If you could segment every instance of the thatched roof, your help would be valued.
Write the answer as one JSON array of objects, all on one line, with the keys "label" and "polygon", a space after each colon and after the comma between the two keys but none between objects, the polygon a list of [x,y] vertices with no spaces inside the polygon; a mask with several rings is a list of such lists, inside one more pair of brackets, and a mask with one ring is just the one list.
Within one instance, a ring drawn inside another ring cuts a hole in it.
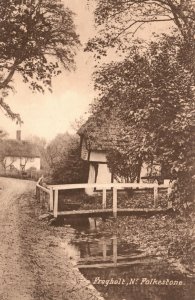
[{"label": "thatched roof", "polygon": [[116,118],[104,119],[106,120],[99,119],[94,116],[92,116],[88,118],[88,119],[81,127],[77,132],[81,137],[86,139],[88,151],[89,150],[104,151],[109,150],[114,146],[128,143],[128,139],[121,135],[121,123],[119,127],[119,122]]},{"label": "thatched roof", "polygon": [[4,156],[19,157],[27,157],[31,158],[40,157],[40,153],[38,147],[34,144],[28,141],[23,141],[11,139],[7,139],[3,140],[0,140],[0,154]]}]

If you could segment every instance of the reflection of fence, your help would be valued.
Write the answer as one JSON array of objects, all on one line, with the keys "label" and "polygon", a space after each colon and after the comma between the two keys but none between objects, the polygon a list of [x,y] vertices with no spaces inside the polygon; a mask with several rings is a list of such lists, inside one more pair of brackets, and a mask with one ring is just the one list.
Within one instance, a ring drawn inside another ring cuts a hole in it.
[{"label": "reflection of fence", "polygon": [[[111,240],[112,240],[112,247],[111,251],[108,251],[108,240],[106,239],[102,239],[101,242],[101,252],[97,257],[97,253],[93,254],[90,250],[90,243],[88,246],[87,250],[86,255],[78,260],[77,266],[79,269],[100,268],[121,267],[142,263],[147,263],[149,262],[147,261],[151,261],[151,257],[149,260],[145,253],[141,253],[135,254],[137,253],[120,254],[120,249],[118,252],[118,248],[117,237],[113,236]],[[93,243],[92,246],[94,247]]]},{"label": "reflection of fence", "polygon": [[[117,191],[125,188],[140,189],[153,189],[154,193],[154,200],[153,207],[156,208],[158,199],[158,192],[160,188],[166,188],[168,191],[168,195],[170,194],[171,190],[169,185],[167,184],[158,185],[157,183],[120,183],[98,184],[97,183],[91,184],[69,184],[57,185],[43,186],[42,182],[42,178],[40,178],[36,186],[36,195],[39,195],[40,190],[44,193],[49,194],[49,208],[53,213],[54,217],[57,217],[59,215],[67,215],[67,212],[58,212],[59,191],[66,190],[76,190],[78,189],[83,190],[89,188],[95,188],[102,191],[102,210],[92,210],[93,213],[97,212],[99,213],[107,211],[107,212],[111,210],[106,209],[106,191],[112,188],[112,199],[113,197],[112,211],[115,218],[119,210],[117,207]],[[83,213],[89,213],[89,211],[79,211]],[[170,207],[170,203],[168,203],[168,208]],[[148,209],[144,211],[150,211]]]}]

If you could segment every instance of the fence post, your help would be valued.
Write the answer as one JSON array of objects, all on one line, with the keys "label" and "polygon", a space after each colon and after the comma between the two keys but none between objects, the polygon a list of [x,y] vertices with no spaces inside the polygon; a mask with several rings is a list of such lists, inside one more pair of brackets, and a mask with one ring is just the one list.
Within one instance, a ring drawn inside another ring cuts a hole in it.
[{"label": "fence post", "polygon": [[117,237],[115,236],[113,236],[113,260],[115,267],[117,264]]},{"label": "fence post", "polygon": [[106,189],[103,189],[103,193],[102,206],[104,210],[106,207]]},{"label": "fence post", "polygon": [[50,208],[49,206],[50,211],[53,211],[54,204],[53,201],[54,200],[53,193],[53,188],[52,187],[50,188],[49,201],[50,203],[49,204]]},{"label": "fence post", "polygon": [[117,188],[115,187],[113,187],[113,215],[116,219],[117,215]]},{"label": "fence post", "polygon": [[168,203],[167,208],[172,208],[172,201],[170,200],[170,196],[172,192],[172,190],[171,186],[169,186],[167,191],[168,193]]},{"label": "fence post", "polygon": [[58,214],[58,190],[55,190],[54,195],[54,218],[57,218]]},{"label": "fence post", "polygon": [[158,198],[158,185],[157,183],[154,187],[154,208],[158,207],[157,206]]},{"label": "fence post", "polygon": [[106,239],[103,239],[102,247],[103,255],[103,259],[106,259],[107,257],[107,248]]},{"label": "fence post", "polygon": [[36,192],[37,202],[40,203],[40,188],[38,187],[36,187]]}]

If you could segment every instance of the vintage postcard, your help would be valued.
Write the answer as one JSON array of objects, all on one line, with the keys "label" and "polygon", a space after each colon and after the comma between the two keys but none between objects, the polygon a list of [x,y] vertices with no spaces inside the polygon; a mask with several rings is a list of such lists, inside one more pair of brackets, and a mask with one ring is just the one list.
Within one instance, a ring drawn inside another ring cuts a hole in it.
[{"label": "vintage postcard", "polygon": [[93,299],[118,300],[195,300],[194,234],[195,134],[195,0],[0,0],[0,205],[0,300],[83,300]]}]

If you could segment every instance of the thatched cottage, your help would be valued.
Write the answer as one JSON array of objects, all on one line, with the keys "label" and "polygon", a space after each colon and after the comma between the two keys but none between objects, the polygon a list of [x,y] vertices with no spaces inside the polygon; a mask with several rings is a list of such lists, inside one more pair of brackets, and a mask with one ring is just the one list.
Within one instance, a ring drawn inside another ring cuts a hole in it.
[{"label": "thatched cottage", "polygon": [[0,140],[0,157],[1,171],[14,171],[14,170],[18,171],[23,172],[31,168],[33,168],[37,170],[37,171],[40,170],[40,154],[38,149],[36,145],[35,145],[29,141],[23,140],[21,140],[21,132],[19,129],[16,133],[16,139],[8,139]]},{"label": "thatched cottage", "polygon": [[[112,147],[114,142],[116,146],[119,143],[123,143],[124,147],[128,147],[128,140],[124,137],[118,134],[119,130],[117,130],[118,122],[112,118],[112,123],[108,118],[105,122],[99,121],[98,124],[98,119],[93,116],[92,115],[78,131],[80,137],[81,149],[81,157],[84,161],[88,162],[89,166],[88,183],[111,183],[114,181],[114,177],[111,173],[108,167],[107,162],[107,153]],[[148,165],[143,164],[141,170],[140,177],[140,181],[148,181],[147,177],[150,171]],[[157,164],[152,167],[156,172],[160,172],[160,165]],[[89,194],[93,194],[93,189],[88,189],[85,191]]]}]

